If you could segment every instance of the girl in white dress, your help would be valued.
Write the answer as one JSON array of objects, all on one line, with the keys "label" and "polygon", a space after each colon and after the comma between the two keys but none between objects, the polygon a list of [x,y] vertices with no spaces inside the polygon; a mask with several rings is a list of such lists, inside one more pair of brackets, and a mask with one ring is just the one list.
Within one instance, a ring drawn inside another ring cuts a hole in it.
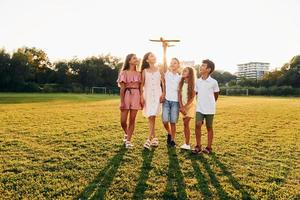
[{"label": "girl in white dress", "polygon": [[149,128],[149,134],[147,139],[143,147],[147,149],[158,146],[158,140],[155,134],[155,122],[156,116],[159,116],[161,112],[161,104],[164,100],[165,93],[162,90],[164,81],[162,72],[159,68],[155,66],[156,58],[154,54],[149,51],[144,57],[142,61],[141,69],[142,73],[142,81],[141,85],[142,91],[142,97],[141,102],[143,106],[143,110],[144,116],[148,118]]}]

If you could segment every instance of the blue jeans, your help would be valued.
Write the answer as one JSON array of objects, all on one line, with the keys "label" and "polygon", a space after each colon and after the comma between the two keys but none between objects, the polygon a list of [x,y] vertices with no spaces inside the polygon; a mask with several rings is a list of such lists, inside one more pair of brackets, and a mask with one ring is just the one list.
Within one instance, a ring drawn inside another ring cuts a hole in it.
[{"label": "blue jeans", "polygon": [[179,115],[179,102],[165,100],[162,107],[162,118],[163,122],[177,123]]}]

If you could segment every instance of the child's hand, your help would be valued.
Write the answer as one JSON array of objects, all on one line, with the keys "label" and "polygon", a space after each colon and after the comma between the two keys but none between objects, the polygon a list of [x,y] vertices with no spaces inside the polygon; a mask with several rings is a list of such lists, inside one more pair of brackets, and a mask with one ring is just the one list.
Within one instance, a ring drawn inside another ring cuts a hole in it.
[{"label": "child's hand", "polygon": [[121,110],[125,109],[125,103],[123,102],[121,102],[120,109]]},{"label": "child's hand", "polygon": [[183,115],[186,115],[186,111],[184,107],[182,107],[181,106],[180,111]]},{"label": "child's hand", "polygon": [[144,99],[145,98],[141,96],[140,101],[141,107],[143,108],[145,103]]},{"label": "child's hand", "polygon": [[160,103],[163,103],[165,100],[165,95],[163,93],[160,97]]}]

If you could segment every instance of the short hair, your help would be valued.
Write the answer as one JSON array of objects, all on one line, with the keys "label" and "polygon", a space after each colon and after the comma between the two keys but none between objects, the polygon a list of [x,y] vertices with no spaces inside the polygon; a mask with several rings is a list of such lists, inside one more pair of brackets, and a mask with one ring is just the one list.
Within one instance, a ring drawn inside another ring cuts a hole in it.
[{"label": "short hair", "polygon": [[215,70],[215,66],[214,62],[210,61],[212,60],[206,59],[202,61],[203,64],[207,64],[207,68],[208,68],[212,69],[210,70],[210,74]]}]

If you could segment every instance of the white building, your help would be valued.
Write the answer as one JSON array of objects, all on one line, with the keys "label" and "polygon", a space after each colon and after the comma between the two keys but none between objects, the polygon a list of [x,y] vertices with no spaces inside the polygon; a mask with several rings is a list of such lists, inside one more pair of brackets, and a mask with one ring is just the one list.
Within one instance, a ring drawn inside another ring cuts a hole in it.
[{"label": "white building", "polygon": [[258,62],[251,62],[243,64],[238,64],[237,79],[240,80],[242,76],[248,79],[261,79],[265,73],[269,71],[270,63]]}]

